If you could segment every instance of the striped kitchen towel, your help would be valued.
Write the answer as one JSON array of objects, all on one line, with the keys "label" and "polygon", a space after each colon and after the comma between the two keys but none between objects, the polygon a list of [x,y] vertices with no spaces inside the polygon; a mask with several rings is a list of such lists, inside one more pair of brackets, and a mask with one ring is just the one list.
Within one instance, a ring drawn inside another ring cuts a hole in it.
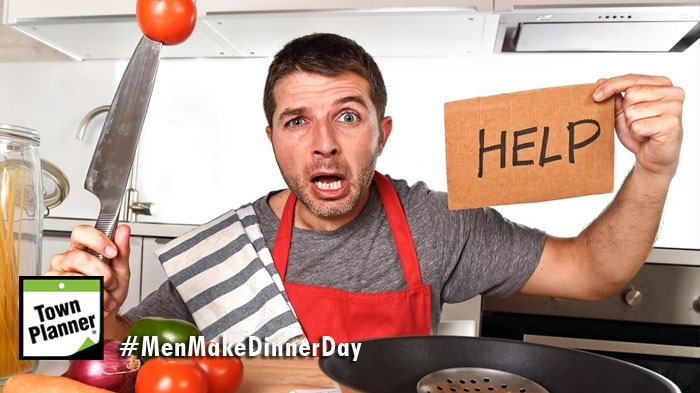
[{"label": "striped kitchen towel", "polygon": [[172,284],[185,302],[204,338],[209,341],[224,335],[228,342],[240,343],[252,335],[263,340],[267,337],[271,343],[301,342],[305,337],[287,296],[284,287],[262,235],[252,205],[248,204],[236,210],[231,211],[175,239],[155,251]]}]

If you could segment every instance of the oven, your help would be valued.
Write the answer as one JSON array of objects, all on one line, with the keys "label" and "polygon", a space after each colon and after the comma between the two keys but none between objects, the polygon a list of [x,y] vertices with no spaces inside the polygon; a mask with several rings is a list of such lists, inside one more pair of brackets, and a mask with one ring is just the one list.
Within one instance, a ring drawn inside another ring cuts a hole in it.
[{"label": "oven", "polygon": [[521,295],[515,295],[507,298],[483,297],[482,305],[481,336],[512,339],[589,351],[612,357],[642,366],[663,375],[675,383],[683,393],[700,393],[700,250],[655,249],[637,275],[617,294],[597,302],[587,302]]}]

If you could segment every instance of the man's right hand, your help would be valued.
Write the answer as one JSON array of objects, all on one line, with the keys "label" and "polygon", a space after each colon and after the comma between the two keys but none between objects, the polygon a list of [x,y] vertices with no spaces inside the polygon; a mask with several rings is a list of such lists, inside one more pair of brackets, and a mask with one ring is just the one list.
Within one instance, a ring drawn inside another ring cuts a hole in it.
[{"label": "man's right hand", "polygon": [[[104,233],[93,227],[82,225],[75,228],[71,234],[71,242],[68,250],[64,253],[53,256],[50,261],[50,269],[42,275],[47,276],[104,276],[104,317],[114,318],[127,296],[130,276],[129,262],[130,246],[129,242],[130,234],[130,228],[126,225],[120,225],[115,229],[113,241],[106,237]],[[94,250],[111,260],[110,264],[104,263],[86,250],[88,249]]]}]

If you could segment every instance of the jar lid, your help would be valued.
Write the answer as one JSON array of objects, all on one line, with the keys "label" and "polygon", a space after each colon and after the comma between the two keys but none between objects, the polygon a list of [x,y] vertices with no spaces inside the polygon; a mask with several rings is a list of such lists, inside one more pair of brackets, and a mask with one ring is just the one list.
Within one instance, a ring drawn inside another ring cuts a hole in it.
[{"label": "jar lid", "polygon": [[38,144],[40,143],[40,135],[38,131],[29,128],[18,126],[0,123],[0,136],[6,136],[23,138],[35,143]]}]

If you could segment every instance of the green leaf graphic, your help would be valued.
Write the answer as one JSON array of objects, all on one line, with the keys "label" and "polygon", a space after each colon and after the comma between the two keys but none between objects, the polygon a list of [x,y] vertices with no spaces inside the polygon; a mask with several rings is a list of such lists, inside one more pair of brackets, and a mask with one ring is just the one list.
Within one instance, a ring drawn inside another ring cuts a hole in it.
[{"label": "green leaf graphic", "polygon": [[82,350],[91,346],[96,345],[96,343],[95,343],[88,337],[78,350],[77,349],[76,353]]}]

